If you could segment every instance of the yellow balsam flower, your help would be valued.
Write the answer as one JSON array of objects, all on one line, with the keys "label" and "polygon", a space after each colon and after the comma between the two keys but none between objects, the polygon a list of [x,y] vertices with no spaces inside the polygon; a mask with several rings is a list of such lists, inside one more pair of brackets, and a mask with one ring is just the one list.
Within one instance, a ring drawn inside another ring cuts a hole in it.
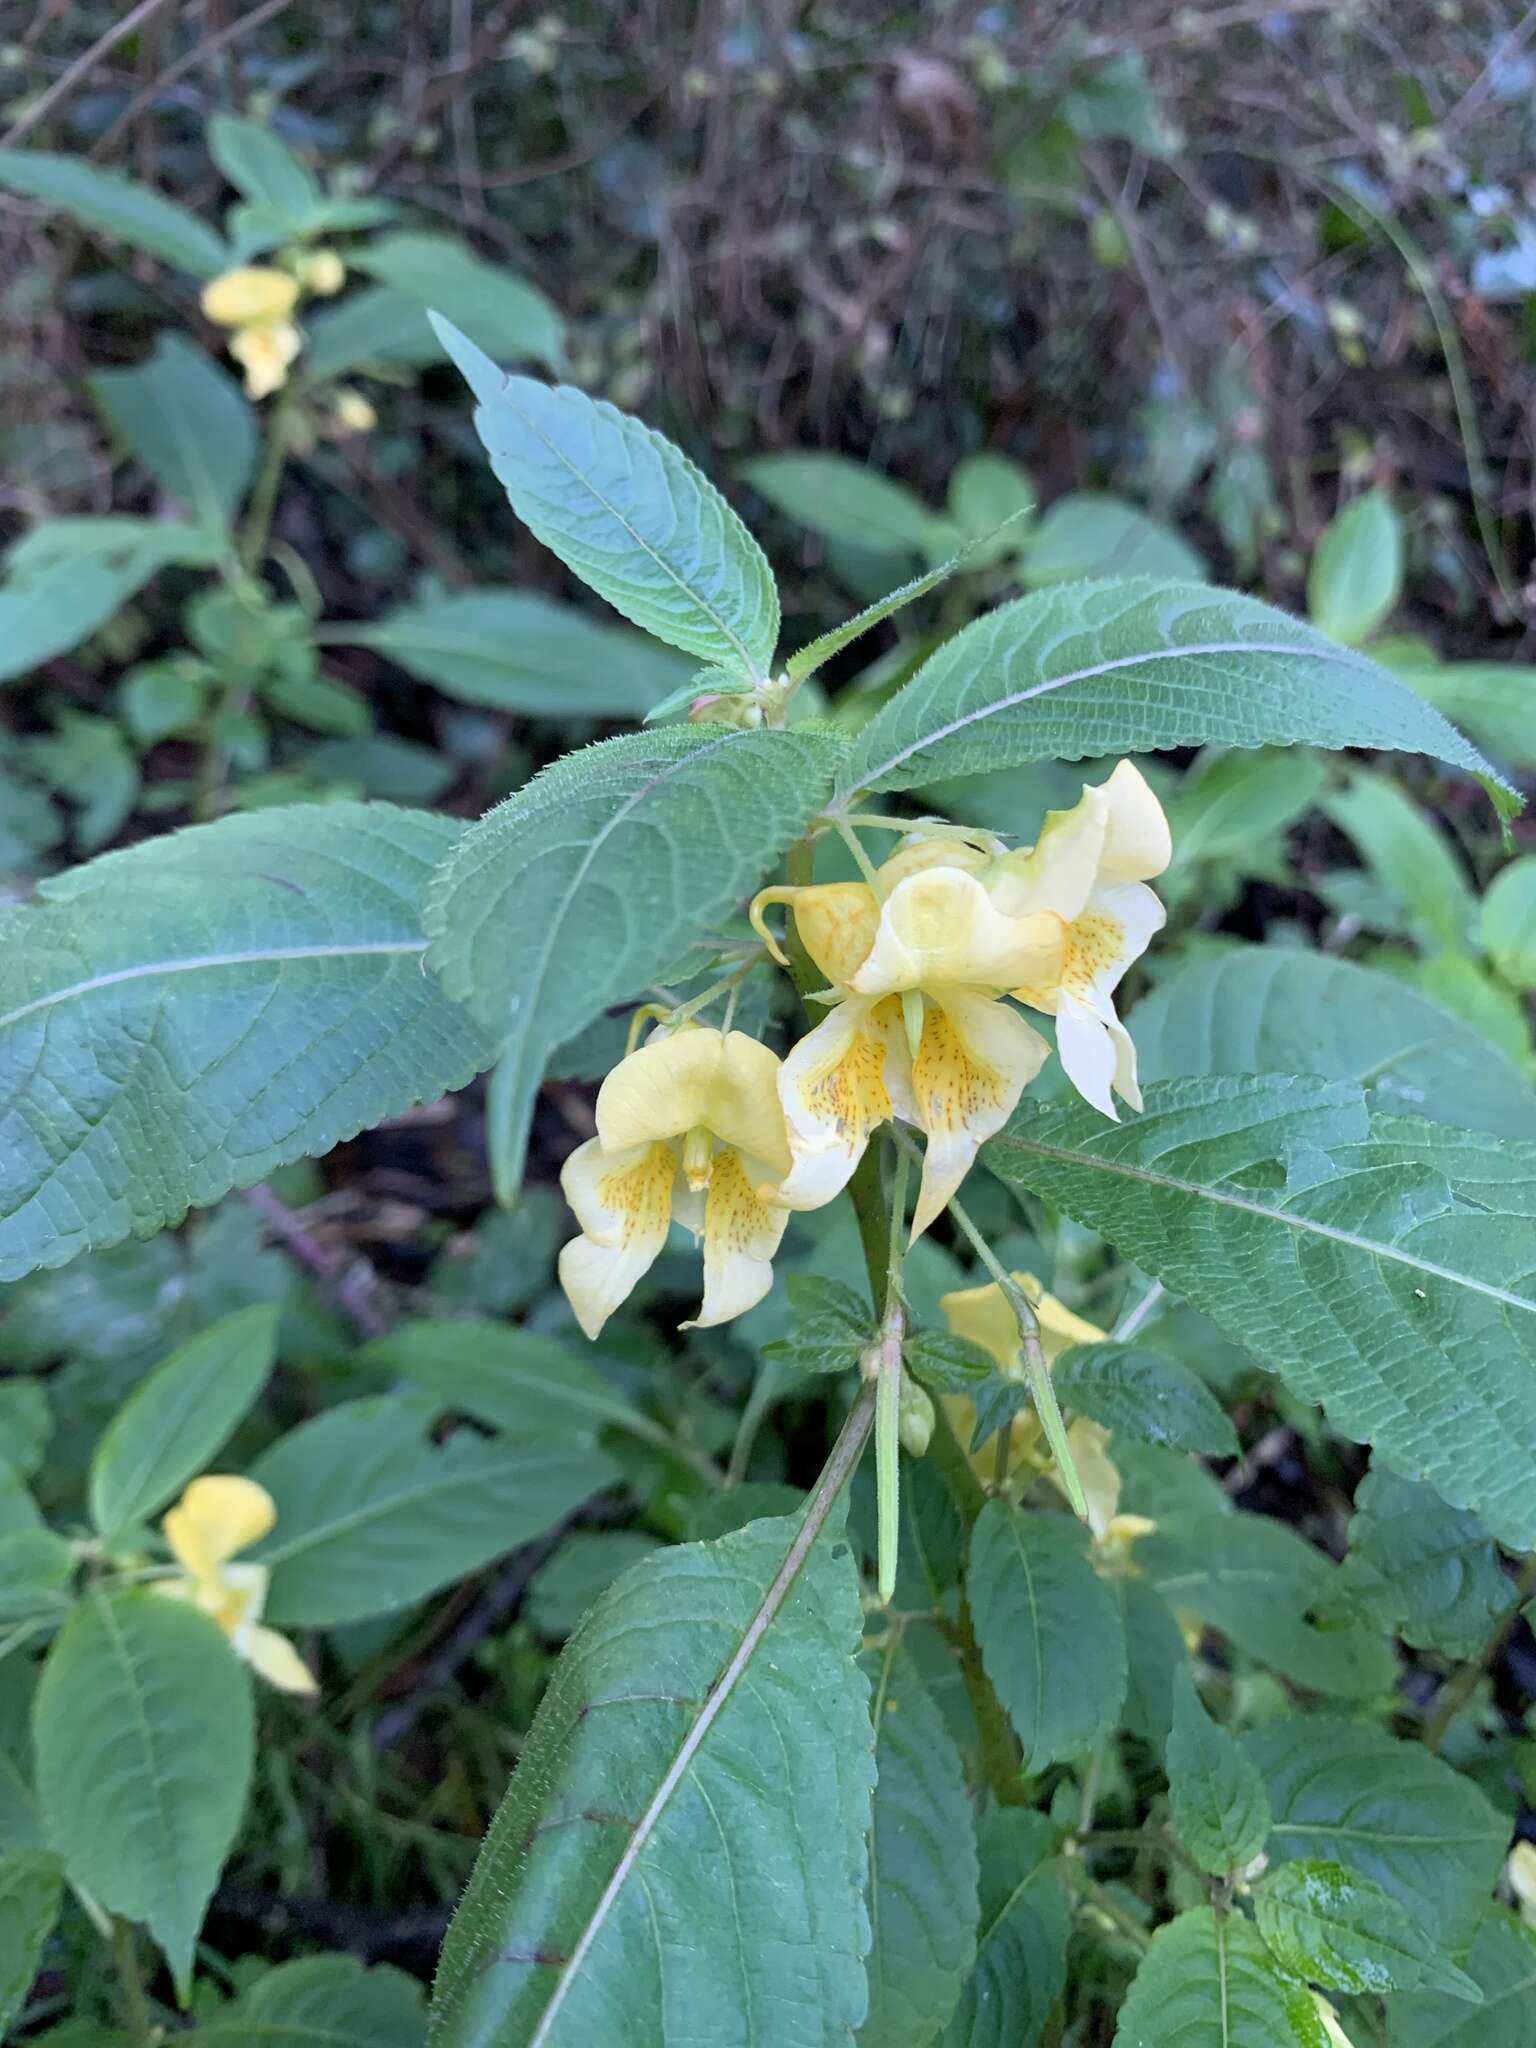
[{"label": "yellow balsam flower", "polygon": [[1067,1075],[1087,1101],[1111,1119],[1117,1118],[1112,1091],[1139,1111],[1141,1104],[1134,1045],[1117,1015],[1112,997],[1121,979],[1166,920],[1163,906],[1146,882],[1165,870],[1172,856],[1168,822],[1154,794],[1134,764],[1122,761],[1103,785],[1085,786],[1079,803],[1069,811],[1050,813],[1034,848],[1001,856],[985,876],[989,897],[1001,912],[1016,919],[1051,912],[1065,925],[1064,946],[1051,974],[1037,978],[1023,977],[1009,991],[1020,1003],[1056,1017],[1057,1048]]},{"label": "yellow balsam flower", "polygon": [[233,330],[228,347],[244,370],[247,395],[256,401],[271,395],[285,383],[289,369],[301,350],[302,336],[292,318],[300,293],[300,284],[292,275],[270,266],[240,266],[211,281],[202,291],[202,310],[214,324]]},{"label": "yellow balsam flower", "polygon": [[703,1240],[705,1289],[697,1326],[712,1326],[744,1313],[762,1299],[771,1284],[771,1262],[787,1225],[787,1210],[764,1197],[791,1166],[778,1090],[779,1060],[765,1045],[740,1032],[690,1025],[653,1039],[614,1068],[601,1086],[596,1105],[597,1136],[573,1151],[561,1174],[561,1186],[582,1230],[560,1253],[559,1278],[583,1331],[593,1340],[660,1254],[674,1218]]},{"label": "yellow balsam flower", "polygon": [[191,1602],[208,1614],[228,1637],[236,1653],[272,1685],[291,1693],[314,1693],[317,1682],[285,1636],[260,1624],[270,1576],[267,1566],[229,1562],[238,1552],[257,1542],[273,1528],[277,1516],[271,1496],[256,1482],[240,1476],[206,1475],[190,1482],[177,1505],[163,1517],[163,1533],[185,1576],[157,1583],[157,1592]]},{"label": "yellow balsam flower", "polygon": [[[1067,1437],[1087,1505],[1089,1526],[1097,1542],[1119,1552],[1152,1527],[1143,1517],[1119,1514],[1121,1475],[1106,1450],[1111,1432],[1087,1418],[1078,1418],[1068,1426]],[[950,1332],[984,1349],[1008,1377],[1023,1377],[1022,1344],[1015,1314],[998,1284],[991,1283],[943,1295],[940,1302]],[[1011,1276],[1035,1311],[1047,1366],[1073,1345],[1103,1342],[1107,1333],[1071,1312],[1026,1271]],[[1010,1471],[1039,1457],[1043,1430],[1032,1411],[1016,1419],[1010,1453]],[[975,1426],[975,1408],[967,1395],[948,1395],[944,1402],[962,1446],[968,1445]],[[987,1443],[972,1461],[979,1472],[990,1475],[992,1446]],[[1053,1464],[1044,1477],[1064,1492]]]},{"label": "yellow balsam flower", "polygon": [[1048,978],[1060,962],[1062,925],[1055,915],[1015,917],[998,910],[977,874],[994,860],[992,851],[929,839],[900,851],[876,874],[880,893],[864,883],[769,889],[753,905],[753,922],[777,954],[762,917],[769,903],[787,902],[809,956],[841,996],[825,1019],[796,1044],[781,1068],[780,1089],[794,1163],[776,1198],[795,1209],[819,1207],[846,1186],[874,1129],[893,1115],[925,1132],[928,1141],[912,1236],[926,1231],[964,1179],[982,1142],[1001,1128],[1050,1052],[1046,1041],[998,998],[1011,987]]}]

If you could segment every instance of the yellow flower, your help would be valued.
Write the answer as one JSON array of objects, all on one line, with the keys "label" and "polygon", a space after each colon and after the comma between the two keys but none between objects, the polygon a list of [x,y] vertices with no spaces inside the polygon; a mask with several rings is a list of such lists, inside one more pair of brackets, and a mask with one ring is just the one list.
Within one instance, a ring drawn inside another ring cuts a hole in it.
[{"label": "yellow flower", "polygon": [[[1096,1540],[1126,1544],[1148,1528],[1139,1518],[1118,1514],[1121,1476],[1106,1450],[1110,1431],[1086,1418],[1077,1418],[1066,1433],[1087,1503],[1089,1525]],[[1001,1288],[995,1282],[941,1296],[940,1304],[951,1334],[968,1340],[988,1353],[1007,1377],[1023,1377],[1022,1345],[1016,1318]],[[1026,1271],[1011,1276],[1035,1310],[1048,1366],[1073,1345],[1102,1342],[1107,1333],[1071,1312]],[[1010,1451],[1010,1471],[1039,1458],[1042,1428],[1033,1411],[1016,1419]],[[975,1407],[967,1395],[948,1395],[944,1402],[962,1446],[968,1445],[975,1426]],[[991,1474],[992,1445],[988,1443],[972,1460],[980,1473]],[[1054,1465],[1044,1475],[1059,1487]]]},{"label": "yellow flower", "polygon": [[158,1592],[192,1602],[215,1621],[239,1655],[272,1685],[290,1693],[313,1693],[317,1682],[286,1637],[260,1623],[269,1581],[268,1568],[228,1561],[267,1534],[276,1522],[274,1503],[263,1487],[245,1477],[209,1474],[193,1481],[161,1523],[167,1542],[186,1576],[158,1583]]},{"label": "yellow flower", "polygon": [[334,249],[320,248],[302,253],[292,259],[295,276],[303,289],[314,295],[328,297],[340,292],[346,280],[346,270],[341,257]]},{"label": "yellow flower", "polygon": [[1506,1864],[1505,1875],[1521,1918],[1529,1925],[1536,1926],[1536,1845],[1522,1840],[1514,1845]]},{"label": "yellow flower", "polygon": [[780,1090],[794,1163],[776,1196],[790,1208],[818,1208],[847,1184],[874,1128],[893,1115],[925,1132],[928,1142],[913,1223],[914,1238],[928,1228],[964,1179],[982,1142],[999,1130],[1050,1053],[1045,1040],[998,999],[1011,986],[1048,979],[1059,967],[1062,921],[1052,914],[1017,917],[998,911],[977,873],[995,859],[989,850],[930,840],[901,850],[877,872],[880,893],[863,883],[765,890],[753,904],[753,924],[768,938],[762,912],[772,902],[788,902],[807,953],[843,997],[793,1049],[780,1072]]},{"label": "yellow flower", "polygon": [[280,323],[292,317],[301,290],[296,278],[274,267],[253,265],[234,268],[205,285],[201,298],[202,311],[215,325],[234,329]]},{"label": "yellow flower", "polygon": [[371,432],[377,425],[377,415],[373,406],[363,394],[351,387],[339,387],[333,396],[333,417],[337,427],[343,434],[361,434]]},{"label": "yellow flower", "polygon": [[302,336],[291,318],[299,297],[301,285],[292,275],[269,266],[240,266],[211,281],[200,296],[204,313],[215,324],[232,330],[229,351],[244,368],[247,395],[257,401],[280,389],[302,345]]},{"label": "yellow flower", "polygon": [[1021,978],[1009,991],[1020,1002],[1057,1018],[1057,1047],[1067,1074],[1084,1098],[1109,1118],[1117,1118],[1111,1090],[1139,1111],[1135,1047],[1116,1013],[1112,996],[1124,974],[1165,922],[1164,907],[1145,883],[1168,867],[1171,844],[1166,818],[1153,792],[1133,764],[1122,761],[1104,784],[1086,787],[1074,809],[1049,814],[1034,849],[1002,855],[984,877],[992,903],[1009,918],[1052,912],[1065,924],[1065,943],[1053,974]]},{"label": "yellow flower", "polygon": [[744,1313],[762,1299],[771,1284],[771,1262],[787,1223],[786,1210],[764,1198],[791,1166],[777,1086],[780,1062],[768,1048],[745,1034],[689,1025],[672,1034],[654,1038],[609,1073],[597,1097],[597,1136],[576,1149],[562,1169],[561,1186],[582,1230],[559,1254],[560,1280],[583,1331],[593,1340],[659,1255],[674,1218],[703,1239],[705,1286],[698,1326],[712,1326]]}]

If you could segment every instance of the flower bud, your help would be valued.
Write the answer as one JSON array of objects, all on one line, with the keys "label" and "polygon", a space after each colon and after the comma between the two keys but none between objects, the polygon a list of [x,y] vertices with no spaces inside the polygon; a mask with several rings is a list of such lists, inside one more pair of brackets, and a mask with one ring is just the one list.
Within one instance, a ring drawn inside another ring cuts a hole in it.
[{"label": "flower bud", "polygon": [[929,1445],[935,1422],[934,1405],[924,1389],[904,1373],[899,1398],[898,1429],[901,1446],[913,1457],[923,1457]]},{"label": "flower bud", "polygon": [[328,248],[320,248],[299,254],[293,261],[293,272],[303,289],[316,296],[333,296],[343,288],[347,274],[343,261],[336,251]]}]

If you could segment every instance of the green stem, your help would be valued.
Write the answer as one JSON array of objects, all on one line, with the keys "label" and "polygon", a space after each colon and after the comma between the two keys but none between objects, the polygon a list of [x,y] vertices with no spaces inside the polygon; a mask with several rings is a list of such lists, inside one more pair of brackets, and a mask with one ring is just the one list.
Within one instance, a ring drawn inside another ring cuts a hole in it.
[{"label": "green stem", "polygon": [[135,2041],[148,2048],[158,2037],[140,1972],[135,1932],[130,1922],[115,1916],[112,1922],[111,1947],[129,2031]]},{"label": "green stem", "polygon": [[1151,1935],[1119,1903],[1106,1888],[1079,1871],[1077,1882],[1081,1899],[1108,1920],[1119,1934],[1141,1954],[1145,1954],[1151,1944]]},{"label": "green stem", "polygon": [[1523,1608],[1536,1592],[1536,1554],[1527,1559],[1515,1582],[1515,1598],[1496,1622],[1477,1656],[1457,1669],[1441,1688],[1433,1712],[1425,1722],[1421,1739],[1428,1750],[1437,1751],[1456,1716],[1467,1703],[1480,1680],[1491,1668],[1520,1617]]},{"label": "green stem", "polygon": [[1210,1884],[1210,1875],[1195,1862],[1172,1837],[1159,1829],[1138,1830],[1095,1830],[1090,1834],[1081,1834],[1077,1844],[1078,1853],[1085,1855],[1097,1849],[1116,1849],[1158,1853],[1179,1865],[1205,1887]]},{"label": "green stem", "polygon": [[287,456],[287,429],[296,403],[295,388],[291,383],[283,387],[268,415],[266,441],[259,470],[248,502],[240,540],[240,562],[250,575],[258,573],[265,554]]}]

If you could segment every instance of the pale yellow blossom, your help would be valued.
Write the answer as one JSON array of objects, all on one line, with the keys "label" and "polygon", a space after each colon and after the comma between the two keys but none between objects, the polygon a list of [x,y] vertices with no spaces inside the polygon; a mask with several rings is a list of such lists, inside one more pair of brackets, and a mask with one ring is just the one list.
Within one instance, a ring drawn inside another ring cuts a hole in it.
[{"label": "pale yellow blossom", "polygon": [[272,1498],[256,1481],[233,1475],[206,1475],[190,1482],[177,1505],[163,1517],[162,1530],[184,1576],[156,1583],[161,1594],[191,1602],[217,1622],[238,1655],[275,1687],[293,1693],[313,1693],[317,1682],[286,1637],[261,1623],[270,1574],[266,1566],[229,1561],[268,1534],[277,1520]]}]

